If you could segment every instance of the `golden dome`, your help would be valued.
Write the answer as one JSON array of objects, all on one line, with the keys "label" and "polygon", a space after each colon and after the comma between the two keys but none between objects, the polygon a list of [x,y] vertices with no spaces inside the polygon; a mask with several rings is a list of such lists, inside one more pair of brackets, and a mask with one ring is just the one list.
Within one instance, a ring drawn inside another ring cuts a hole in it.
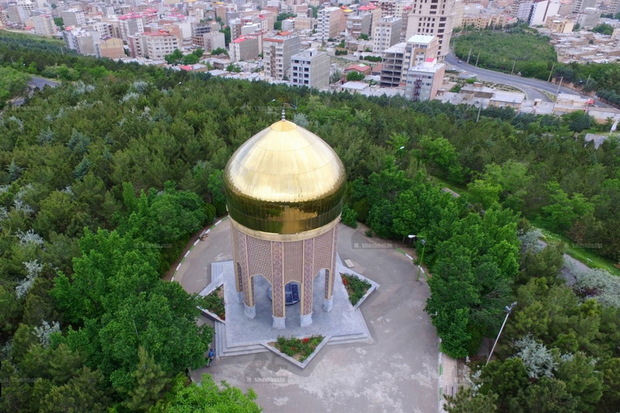
[{"label": "golden dome", "polygon": [[331,147],[315,134],[286,120],[281,120],[258,133],[243,144],[232,156],[225,169],[224,178],[228,211],[232,219],[244,226],[254,230],[282,234],[293,234],[322,227],[339,217],[342,209],[342,201],[345,189],[346,177],[343,165],[338,156]]}]

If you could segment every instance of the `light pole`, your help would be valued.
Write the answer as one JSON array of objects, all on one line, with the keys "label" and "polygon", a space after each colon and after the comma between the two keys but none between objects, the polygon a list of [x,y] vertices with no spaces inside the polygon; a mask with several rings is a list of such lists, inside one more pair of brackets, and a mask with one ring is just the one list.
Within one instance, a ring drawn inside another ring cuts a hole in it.
[{"label": "light pole", "polygon": [[416,281],[419,281],[420,270],[423,263],[423,261],[425,249],[426,242],[425,239],[421,239],[420,242],[421,242],[423,246],[422,251],[420,258],[420,262],[419,262],[417,271],[416,276]]},{"label": "light pole", "polygon": [[508,306],[505,307],[506,313],[506,315],[495,341],[485,364],[485,366],[488,365],[488,364],[496,346],[507,320],[513,309],[517,304],[517,302],[513,302]]}]

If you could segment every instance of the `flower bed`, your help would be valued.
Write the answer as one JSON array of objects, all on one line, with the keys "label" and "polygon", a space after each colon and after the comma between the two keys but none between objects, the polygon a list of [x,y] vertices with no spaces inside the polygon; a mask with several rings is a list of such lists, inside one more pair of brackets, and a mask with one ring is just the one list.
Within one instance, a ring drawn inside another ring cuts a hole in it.
[{"label": "flower bed", "polygon": [[208,295],[203,298],[203,302],[201,307],[217,315],[221,320],[225,320],[225,309],[223,286],[220,286],[215,290]]},{"label": "flower bed", "polygon": [[348,294],[351,304],[354,305],[362,298],[371,287],[370,283],[355,276],[350,274],[342,274],[341,272],[342,281]]},{"label": "flower bed", "polygon": [[319,335],[303,338],[286,338],[282,336],[279,336],[273,346],[283,353],[293,358],[298,361],[302,362],[312,354],[325,337]]}]

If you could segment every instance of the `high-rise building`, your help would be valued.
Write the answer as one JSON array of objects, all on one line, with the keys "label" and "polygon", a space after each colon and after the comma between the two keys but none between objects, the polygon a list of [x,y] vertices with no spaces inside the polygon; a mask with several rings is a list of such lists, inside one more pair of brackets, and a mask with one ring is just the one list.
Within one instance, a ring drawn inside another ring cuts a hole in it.
[{"label": "high-rise building", "polygon": [[291,61],[291,84],[295,86],[305,86],[320,89],[329,86],[330,68],[330,57],[324,52],[320,52],[312,48],[292,56]]},{"label": "high-rise building", "polygon": [[453,26],[453,22],[455,10],[456,0],[413,0],[411,11],[408,18],[407,31],[406,39],[416,34],[423,35],[437,36],[439,44],[438,59],[442,61],[449,52],[449,47]]},{"label": "high-rise building", "polygon": [[321,41],[325,42],[330,38],[335,38],[346,29],[346,21],[344,13],[339,7],[326,7],[318,11],[317,26],[317,32]]},{"label": "high-rise building", "polygon": [[373,40],[373,52],[380,53],[399,42],[401,33],[402,19],[391,16],[387,16],[381,18],[374,26],[372,38]]},{"label": "high-rise building", "polygon": [[289,67],[290,68],[291,57],[301,51],[301,42],[298,34],[290,32],[278,32],[277,34],[267,35],[263,38],[263,55],[264,67],[266,75],[278,80],[286,80],[290,79]]}]

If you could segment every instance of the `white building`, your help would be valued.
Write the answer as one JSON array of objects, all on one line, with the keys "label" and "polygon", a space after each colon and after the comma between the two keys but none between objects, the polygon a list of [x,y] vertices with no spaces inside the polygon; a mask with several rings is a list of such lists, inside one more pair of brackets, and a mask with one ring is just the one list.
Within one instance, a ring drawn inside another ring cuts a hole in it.
[{"label": "white building", "polygon": [[330,57],[324,52],[320,52],[312,48],[292,56],[291,61],[291,84],[295,86],[305,86],[320,89],[325,88],[329,86],[330,68]]},{"label": "white building", "polygon": [[547,19],[558,14],[560,6],[560,0],[541,0],[533,3],[531,8],[530,17],[528,22],[530,26],[539,26],[544,25]]}]

